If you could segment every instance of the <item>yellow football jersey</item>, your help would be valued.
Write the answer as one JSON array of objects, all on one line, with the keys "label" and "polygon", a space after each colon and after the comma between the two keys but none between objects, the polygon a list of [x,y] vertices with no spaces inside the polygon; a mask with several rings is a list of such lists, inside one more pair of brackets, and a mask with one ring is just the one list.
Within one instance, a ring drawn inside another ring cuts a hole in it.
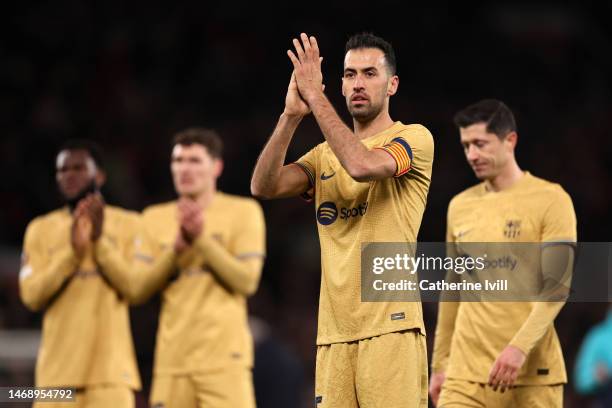
[{"label": "yellow football jersey", "polygon": [[[251,335],[248,326],[246,297],[254,292],[258,284],[265,254],[265,225],[262,211],[256,200],[217,192],[208,208],[204,209],[204,234],[188,253],[181,256],[173,266],[177,273],[167,282],[162,294],[162,303],[157,336],[154,373],[159,376],[211,371],[232,365],[253,366],[253,348]],[[136,261],[141,263],[137,270],[146,271],[146,263],[153,264],[155,259],[172,248],[178,231],[177,210],[176,201],[148,207],[143,213],[143,227],[147,237],[139,246]],[[229,266],[221,270],[211,265],[214,256]],[[254,267],[244,269],[244,262],[255,262]]]},{"label": "yellow football jersey", "polygon": [[[128,304],[117,289],[110,285],[99,265],[94,260],[92,247],[79,263],[71,246],[72,217],[67,207],[36,218],[29,224],[25,235],[22,266],[20,273],[20,295],[26,306],[33,310],[44,310],[42,329],[42,339],[36,365],[35,382],[37,386],[62,386],[81,387],[104,384],[123,384],[133,389],[140,389],[140,381],[133,346],[129,320]],[[115,207],[105,206],[103,236],[113,241],[119,254],[126,259],[131,259],[132,244],[138,223],[138,214]]]},{"label": "yellow football jersey", "polygon": [[320,242],[322,276],[319,308],[317,345],[358,340],[397,331],[418,328],[424,333],[421,304],[417,302],[361,302],[361,255],[362,243],[377,242],[416,242],[417,236],[424,211],[431,178],[434,150],[433,137],[426,128],[419,124],[405,125],[398,121],[389,128],[361,141],[368,149],[383,148],[394,158],[397,164],[396,177],[367,182],[358,182],[350,177],[326,142],[318,145],[296,162],[307,174],[313,187],[317,223]]},{"label": "yellow football jersey", "polygon": [[[489,372],[495,360],[507,345],[514,345],[527,354],[527,359],[519,374],[517,385],[557,384],[566,382],[566,374],[562,352],[552,321],[535,335],[520,330],[537,303],[533,302],[494,302],[474,301],[461,303],[449,302],[441,303],[437,327],[432,366],[433,372],[444,371],[447,377],[484,383],[488,381]],[[533,176],[527,173],[509,188],[498,192],[488,191],[485,183],[481,183],[455,196],[450,203],[448,211],[447,240],[460,248],[461,243],[566,242],[575,242],[577,237],[575,215],[571,199],[567,193],[558,185]],[[520,260],[524,270],[531,270],[535,276],[540,269],[540,255],[527,251],[525,258]],[[554,309],[553,301],[544,306]],[[537,338],[533,342],[524,339]]]}]

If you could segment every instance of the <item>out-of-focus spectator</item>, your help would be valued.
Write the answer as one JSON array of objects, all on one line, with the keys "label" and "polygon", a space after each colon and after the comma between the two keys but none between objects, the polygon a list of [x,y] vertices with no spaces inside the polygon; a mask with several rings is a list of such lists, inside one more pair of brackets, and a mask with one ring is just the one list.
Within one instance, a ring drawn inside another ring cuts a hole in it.
[{"label": "out-of-focus spectator", "polygon": [[612,305],[611,303],[606,319],[589,330],[581,346],[579,351],[575,368],[575,388],[580,394],[594,395],[597,407],[612,407]]},{"label": "out-of-focus spectator", "polygon": [[302,398],[303,376],[303,368],[297,355],[273,333],[273,328],[262,319],[250,315],[249,322],[255,345],[255,362],[253,374],[257,406],[261,408],[271,408],[300,407]]}]

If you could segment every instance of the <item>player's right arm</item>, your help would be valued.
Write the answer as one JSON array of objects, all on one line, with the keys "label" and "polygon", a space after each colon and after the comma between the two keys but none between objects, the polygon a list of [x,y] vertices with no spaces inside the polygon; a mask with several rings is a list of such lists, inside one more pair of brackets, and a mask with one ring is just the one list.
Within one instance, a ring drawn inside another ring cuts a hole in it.
[{"label": "player's right arm", "polygon": [[102,267],[105,274],[119,292],[133,304],[139,304],[144,302],[164,285],[176,269],[176,254],[172,248],[160,250],[156,257],[135,252],[133,262],[123,258],[110,242],[102,238],[96,246],[96,258]]},{"label": "player's right arm", "polygon": [[299,94],[294,74],[292,74],[285,102],[285,109],[280,117],[275,129],[259,157],[252,175],[251,186],[251,192],[254,196],[265,199],[292,197],[305,193],[311,186],[311,181],[303,169],[294,164],[284,165],[288,147],[297,128],[303,117],[310,113],[310,109]]},{"label": "player's right arm", "polygon": [[95,245],[95,254],[97,262],[102,266],[103,272],[116,289],[131,303],[136,304],[145,302],[149,297],[162,288],[175,271],[178,260],[178,255],[173,247],[164,248],[160,245],[147,233],[144,221],[140,216],[128,215],[123,223],[123,230],[129,237],[126,243],[129,247],[126,251],[119,247],[117,242],[107,235],[103,234]]},{"label": "player's right arm", "polygon": [[56,295],[78,267],[79,259],[73,248],[70,237],[72,233],[68,227],[65,232],[65,243],[60,247],[54,247],[53,256],[49,256],[48,249],[43,244],[47,232],[41,220],[34,220],[28,226],[25,236],[22,257],[22,264],[19,277],[20,298],[28,308],[34,311],[38,311],[45,307],[52,298]]},{"label": "player's right arm", "polygon": [[432,362],[429,392],[433,402],[436,406],[445,378],[450,354],[451,342],[455,324],[456,317],[459,305],[459,302],[449,302],[439,301],[438,315],[435,333],[434,348],[432,358]]},{"label": "player's right arm", "polygon": [[[453,333],[455,328],[455,324],[459,303],[450,299],[444,299],[444,293],[442,293],[439,305],[437,322],[435,331],[434,346],[432,358],[431,374],[429,391],[433,404],[437,405],[442,386],[445,380]],[[451,214],[452,201],[448,212],[446,240],[447,244],[447,257],[453,257],[457,256],[453,242],[454,240],[450,226],[452,225]],[[456,276],[455,272],[449,270],[446,281],[452,281]]]}]

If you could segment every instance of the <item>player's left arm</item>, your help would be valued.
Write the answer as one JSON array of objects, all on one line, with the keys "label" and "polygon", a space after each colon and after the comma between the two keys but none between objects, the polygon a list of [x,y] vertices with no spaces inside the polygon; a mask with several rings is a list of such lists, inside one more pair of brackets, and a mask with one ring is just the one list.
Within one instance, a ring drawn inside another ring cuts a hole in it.
[{"label": "player's left arm", "polygon": [[[528,317],[508,345],[496,360],[490,372],[489,382],[495,389],[500,385],[502,392],[507,387],[513,385],[517,378],[520,370],[530,352],[551,326],[564,304],[568,293],[566,284],[552,283],[546,284],[541,294],[542,300],[535,303]],[[544,275],[553,276],[562,275],[570,279],[573,266],[574,252],[572,247],[567,245],[555,245],[543,248],[542,253],[542,270]],[[561,301],[554,301],[557,299],[564,299]]]},{"label": "player's left arm", "polygon": [[540,293],[540,301],[535,303],[528,317],[508,345],[502,352],[495,362],[490,372],[489,383],[495,387],[500,386],[502,390],[511,385],[516,381],[519,371],[532,349],[545,334],[564,305],[568,296],[573,271],[574,259],[574,250],[576,238],[576,219],[571,199],[563,190],[549,205],[544,215],[542,227],[542,247],[540,256],[542,279],[542,289]]},{"label": "player's left arm", "polygon": [[392,177],[402,170],[393,156],[382,150],[374,149],[370,150],[360,142],[341,119],[323,92],[321,65],[318,46],[315,37],[301,33],[301,43],[295,38],[294,43],[297,56],[291,51],[287,52],[293,64],[300,93],[311,109],[328,144],[344,168],[353,179],[362,182]]},{"label": "player's left arm", "polygon": [[231,248],[227,248],[209,235],[201,234],[194,243],[195,249],[201,251],[205,258],[206,263],[217,277],[231,289],[245,296],[251,296],[257,291],[265,256],[265,224],[262,210],[258,203],[252,201],[246,209],[242,212],[240,230],[230,244]]}]

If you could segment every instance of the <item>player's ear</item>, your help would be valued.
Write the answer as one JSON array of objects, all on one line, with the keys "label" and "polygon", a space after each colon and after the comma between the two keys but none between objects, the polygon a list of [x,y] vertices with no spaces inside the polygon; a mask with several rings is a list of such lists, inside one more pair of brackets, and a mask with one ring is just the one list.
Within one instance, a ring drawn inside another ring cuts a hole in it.
[{"label": "player's ear", "polygon": [[391,96],[395,94],[397,92],[399,84],[399,77],[396,75],[392,75],[394,76],[391,76],[388,82],[387,92],[387,96]]},{"label": "player's ear", "polygon": [[97,169],[96,174],[94,178],[95,183],[98,189],[99,189],[105,184],[106,180],[106,174],[103,170]]},{"label": "player's ear", "polygon": [[214,170],[213,168],[215,178],[219,178],[222,173],[224,167],[224,163],[222,159],[216,159],[214,162]]},{"label": "player's ear", "polygon": [[517,132],[513,131],[509,133],[508,133],[505,138],[506,143],[508,143],[512,150],[514,150],[517,144],[518,140],[518,136]]}]

